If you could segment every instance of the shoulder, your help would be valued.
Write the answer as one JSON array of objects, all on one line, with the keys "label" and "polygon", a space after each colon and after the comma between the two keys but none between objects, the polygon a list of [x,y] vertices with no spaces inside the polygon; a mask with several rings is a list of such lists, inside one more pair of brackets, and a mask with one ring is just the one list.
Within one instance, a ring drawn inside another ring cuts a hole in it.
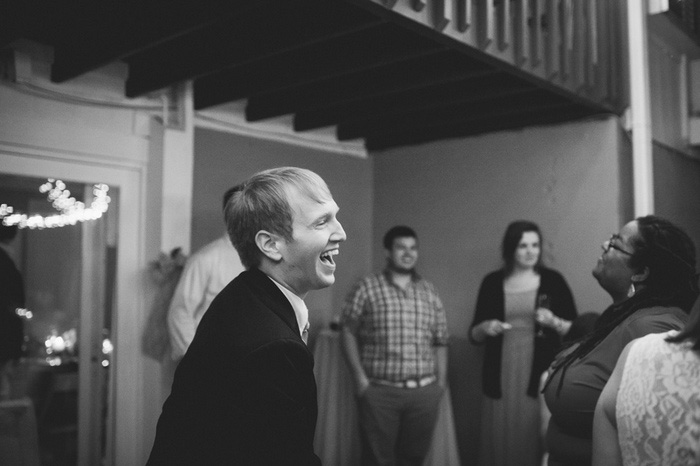
[{"label": "shoulder", "polygon": [[378,286],[384,281],[383,272],[374,272],[376,273],[371,273],[359,279],[354,286],[354,290],[365,289]]},{"label": "shoulder", "polygon": [[557,285],[566,284],[566,281],[561,273],[553,269],[545,267],[542,267],[539,271],[542,280]]},{"label": "shoulder", "polygon": [[622,325],[633,335],[637,334],[640,336],[650,333],[657,333],[682,329],[687,320],[687,316],[680,308],[672,307],[655,306],[653,307],[640,309],[629,317]]},{"label": "shoulder", "polygon": [[482,282],[482,286],[490,285],[492,286],[498,284],[502,284],[505,277],[503,271],[499,269],[489,273],[483,278]]}]

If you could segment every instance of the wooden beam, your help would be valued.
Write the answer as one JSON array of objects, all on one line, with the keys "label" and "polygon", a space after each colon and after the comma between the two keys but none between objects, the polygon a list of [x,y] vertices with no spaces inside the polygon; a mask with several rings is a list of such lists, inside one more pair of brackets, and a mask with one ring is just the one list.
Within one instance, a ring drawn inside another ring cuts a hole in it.
[{"label": "wooden beam", "polygon": [[411,129],[418,131],[422,128],[450,124],[456,120],[464,122],[477,122],[498,118],[506,118],[522,114],[528,115],[544,109],[548,110],[571,106],[570,102],[563,98],[544,91],[540,90],[521,94],[500,96],[492,99],[472,102],[464,102],[426,109],[421,108],[399,114],[394,114],[376,117],[372,115],[365,118],[339,124],[337,128],[337,136],[339,140],[348,140],[371,136],[376,133],[396,133]]},{"label": "wooden beam", "polygon": [[561,67],[561,41],[562,43],[560,24],[560,18],[557,0],[547,0],[546,18],[547,32],[546,36],[544,40],[546,45],[547,74],[550,79],[559,74]]},{"label": "wooden beam", "polygon": [[462,138],[490,132],[502,131],[552,123],[560,123],[596,114],[590,109],[573,106],[568,107],[564,106],[556,109],[541,109],[535,112],[525,113],[507,118],[499,117],[477,122],[456,120],[449,124],[419,129],[413,128],[408,128],[404,131],[399,133],[379,133],[368,135],[365,140],[365,145],[368,151],[379,151],[402,146],[415,145],[448,138]]},{"label": "wooden beam", "polygon": [[467,103],[475,103],[496,99],[500,97],[513,96],[535,92],[539,90],[524,82],[515,82],[511,77],[504,75],[495,75],[484,78],[461,81],[452,84],[426,88],[421,90],[395,93],[376,98],[368,99],[327,108],[307,111],[296,114],[294,120],[294,130],[303,131],[365,119],[369,116],[373,118],[385,118],[404,114],[419,108],[423,110]]},{"label": "wooden beam", "polygon": [[251,97],[248,102],[246,116],[250,122],[301,111],[327,107],[342,103],[380,96],[386,93],[420,89],[429,86],[448,83],[478,76],[496,73],[488,65],[470,60],[450,50],[427,57],[404,62],[387,70],[380,69],[372,72],[361,72],[334,79],[314,83],[310,85]]},{"label": "wooden beam", "polygon": [[450,24],[453,20],[453,10],[454,6],[452,0],[440,0],[434,1],[435,9],[435,13],[434,26],[436,30],[441,31]]},{"label": "wooden beam", "polygon": [[493,0],[481,0],[479,11],[481,12],[480,25],[480,44],[481,48],[486,49],[494,41],[496,34],[496,27],[495,14]]},{"label": "wooden beam", "polygon": [[515,42],[516,52],[515,56],[516,64],[521,65],[528,61],[530,57],[531,45],[531,36],[528,21],[531,9],[530,4],[530,0],[517,0],[516,11],[516,37]]},{"label": "wooden beam", "polygon": [[[162,0],[137,3],[132,1],[81,3],[78,11],[66,19],[68,24],[63,24],[60,39],[55,48],[51,76],[52,82],[63,82],[98,68],[114,61],[145,50],[183,35],[207,29],[235,15],[245,14],[247,6],[238,2],[195,1],[169,2]],[[260,8],[271,0],[262,0],[255,7]]]},{"label": "wooden beam", "polygon": [[293,88],[312,82],[392,65],[421,57],[426,57],[441,50],[441,46],[418,35],[410,34],[405,30],[389,24],[383,24],[376,27],[283,53],[257,56],[258,58],[195,80],[195,108],[200,109],[222,103],[240,99],[252,95],[277,91],[287,88]]},{"label": "wooden beam", "polygon": [[472,24],[472,4],[473,0],[456,0],[457,2],[456,6],[458,18],[457,23],[457,27],[460,32],[465,32]]},{"label": "wooden beam", "polygon": [[498,30],[499,41],[498,42],[500,50],[507,50],[512,44],[512,29],[511,4],[511,0],[500,0],[499,13],[497,16]]},{"label": "wooden beam", "polygon": [[152,53],[145,54],[129,59],[130,73],[126,85],[126,96],[135,97],[165,87],[171,83],[205,76],[225,67],[243,63],[265,56],[315,44],[360,30],[371,28],[385,21],[347,3],[329,2],[311,3],[284,2],[275,9],[276,14],[271,16],[270,9],[263,9],[208,30],[204,34],[193,37],[184,37],[179,41],[170,42]]}]

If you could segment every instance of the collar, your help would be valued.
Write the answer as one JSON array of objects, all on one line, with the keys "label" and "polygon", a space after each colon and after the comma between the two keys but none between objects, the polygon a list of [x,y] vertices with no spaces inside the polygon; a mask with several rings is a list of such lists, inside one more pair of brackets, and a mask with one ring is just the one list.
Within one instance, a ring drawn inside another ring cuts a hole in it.
[{"label": "collar", "polygon": [[308,324],[308,309],[304,301],[298,296],[272,278],[268,276],[273,283],[279,288],[291,304],[294,311],[299,329],[299,334],[302,335],[304,330]]},{"label": "collar", "polygon": [[[386,267],[383,272],[383,274],[389,283],[393,283],[392,279],[391,278],[391,273],[390,268]],[[414,270],[411,271],[411,281],[415,283],[415,282],[420,281],[422,277]]]}]

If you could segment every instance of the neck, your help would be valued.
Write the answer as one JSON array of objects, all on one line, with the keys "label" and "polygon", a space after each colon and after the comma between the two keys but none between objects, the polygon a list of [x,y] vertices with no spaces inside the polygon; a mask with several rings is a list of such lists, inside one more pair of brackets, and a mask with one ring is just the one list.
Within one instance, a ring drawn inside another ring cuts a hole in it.
[{"label": "neck", "polygon": [[398,285],[403,286],[410,282],[412,278],[412,272],[404,271],[397,271],[389,268],[389,274],[392,281]]},{"label": "neck", "polygon": [[514,266],[511,272],[510,271],[510,276],[527,276],[536,275],[536,270],[532,267],[525,267],[517,266],[518,265]]},{"label": "neck", "polygon": [[296,290],[286,281],[284,276],[281,272],[277,267],[270,266],[264,259],[259,266],[259,270],[275,281],[282,286],[303,300],[307,296],[308,291],[302,293]]}]

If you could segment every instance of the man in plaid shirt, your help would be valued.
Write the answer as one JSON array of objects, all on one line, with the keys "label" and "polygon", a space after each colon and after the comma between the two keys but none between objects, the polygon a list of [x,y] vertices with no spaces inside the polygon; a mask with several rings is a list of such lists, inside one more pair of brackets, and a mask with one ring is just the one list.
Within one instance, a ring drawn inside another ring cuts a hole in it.
[{"label": "man in plaid shirt", "polygon": [[356,285],[346,299],[341,318],[343,349],[354,379],[358,399],[363,443],[363,465],[421,465],[429,449],[441,399],[447,383],[447,328],[444,308],[434,286],[416,273],[415,268],[418,257],[418,245],[416,231],[405,226],[395,226],[384,235],[384,244],[388,264],[384,271],[367,276]]}]

